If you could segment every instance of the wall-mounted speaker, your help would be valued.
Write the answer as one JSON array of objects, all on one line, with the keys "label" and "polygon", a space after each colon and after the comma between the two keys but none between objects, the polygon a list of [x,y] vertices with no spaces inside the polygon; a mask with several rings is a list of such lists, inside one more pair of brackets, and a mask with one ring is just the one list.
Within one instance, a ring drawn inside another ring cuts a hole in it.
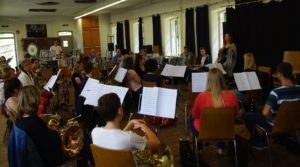
[{"label": "wall-mounted speaker", "polygon": [[114,43],[108,43],[108,51],[114,51]]}]

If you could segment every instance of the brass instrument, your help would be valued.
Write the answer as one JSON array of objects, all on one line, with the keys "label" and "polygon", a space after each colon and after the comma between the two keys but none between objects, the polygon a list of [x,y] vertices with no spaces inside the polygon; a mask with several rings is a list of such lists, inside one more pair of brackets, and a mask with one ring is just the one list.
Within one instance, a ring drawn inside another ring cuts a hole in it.
[{"label": "brass instrument", "polygon": [[162,144],[160,149],[159,149],[158,153],[153,153],[149,150],[146,150],[142,151],[136,150],[132,151],[132,152],[137,164],[137,166],[141,165],[142,166],[161,167],[173,167],[174,165],[174,158],[171,150],[170,147],[164,144]]},{"label": "brass instrument", "polygon": [[84,144],[83,142],[84,138],[84,134],[82,129],[79,124],[75,119],[79,117],[81,117],[81,115],[80,115],[69,120],[67,122],[62,128],[59,128],[61,123],[61,116],[60,116],[56,114],[55,115],[51,114],[43,114],[41,117],[42,120],[47,123],[49,127],[53,127],[53,126],[57,127],[59,133],[62,141],[62,147],[64,152],[70,157],[74,157],[79,154]]}]

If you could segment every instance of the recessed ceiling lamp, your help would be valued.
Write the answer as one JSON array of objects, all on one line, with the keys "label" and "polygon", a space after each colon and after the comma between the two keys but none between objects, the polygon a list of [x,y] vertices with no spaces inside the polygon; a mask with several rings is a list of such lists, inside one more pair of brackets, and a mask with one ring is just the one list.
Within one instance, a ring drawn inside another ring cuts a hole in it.
[{"label": "recessed ceiling lamp", "polygon": [[101,7],[86,13],[76,17],[73,19],[79,19],[80,18],[91,14],[102,10],[110,7],[121,3],[127,1],[125,0],[120,0],[115,2],[114,2],[105,6]]}]

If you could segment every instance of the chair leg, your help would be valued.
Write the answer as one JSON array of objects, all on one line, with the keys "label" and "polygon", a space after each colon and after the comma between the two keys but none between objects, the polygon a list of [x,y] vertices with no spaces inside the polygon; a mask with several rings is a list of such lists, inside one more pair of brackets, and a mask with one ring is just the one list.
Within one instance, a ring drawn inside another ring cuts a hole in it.
[{"label": "chair leg", "polygon": [[238,167],[238,162],[237,153],[237,149],[236,140],[235,139],[233,140],[234,144],[235,158],[235,166]]},{"label": "chair leg", "polygon": [[186,104],[184,108],[185,120],[185,130],[188,130],[187,123],[187,106]]},{"label": "chair leg", "polygon": [[194,140],[195,144],[195,148],[193,149],[195,149],[195,153],[196,159],[197,167],[199,167],[199,161],[198,148],[198,139],[196,135],[194,138],[195,142]]},{"label": "chair leg", "polygon": [[269,139],[267,132],[265,132],[265,135],[267,143],[268,150],[269,162],[270,167],[272,167],[272,162],[271,149]]}]

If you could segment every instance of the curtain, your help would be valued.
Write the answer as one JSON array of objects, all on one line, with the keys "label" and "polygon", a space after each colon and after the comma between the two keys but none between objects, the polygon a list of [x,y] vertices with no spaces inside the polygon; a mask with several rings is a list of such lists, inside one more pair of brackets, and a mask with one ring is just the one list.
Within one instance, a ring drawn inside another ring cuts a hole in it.
[{"label": "curtain", "polygon": [[152,16],[153,28],[153,45],[155,45],[159,46],[160,50],[161,53],[162,51],[162,43],[161,28],[161,22],[160,15],[154,15]]},{"label": "curtain", "polygon": [[116,39],[117,37],[117,48],[121,49],[122,51],[124,48],[124,37],[123,28],[123,24],[122,22],[118,22],[117,25],[117,32],[115,33],[117,33],[116,37],[117,35]]},{"label": "curtain", "polygon": [[143,49],[142,48],[144,44],[143,43],[143,19],[141,18],[140,17],[138,21],[139,23],[139,49]]},{"label": "curtain", "polygon": [[202,7],[197,7],[196,10],[196,23],[197,41],[197,48],[196,48],[199,52],[198,52],[199,54],[197,55],[200,55],[200,51],[199,51],[200,47],[204,47],[206,50],[207,54],[211,55],[210,54],[210,48],[209,31],[209,21],[208,10],[208,6],[204,6]]},{"label": "curtain", "polygon": [[126,48],[129,52],[131,50],[130,43],[130,33],[129,24],[129,20],[125,20],[124,25],[125,23],[125,36]]},{"label": "curtain", "polygon": [[[299,8],[300,4],[300,0],[286,0],[281,2],[271,2],[267,4],[261,4],[259,3],[248,5],[237,6],[233,13],[228,13],[227,14],[227,22],[228,20],[227,28],[235,31],[234,39],[237,46],[238,56],[242,57],[245,52],[252,52],[255,56],[257,65],[271,66],[274,69],[283,60],[283,52],[287,50],[300,50],[299,40],[300,38],[300,23],[297,19],[297,16],[300,16],[300,12]],[[233,14],[233,16],[229,15]]]},{"label": "curtain", "polygon": [[187,47],[188,47],[191,52],[195,53],[195,39],[194,22],[194,10],[193,8],[191,9],[186,9],[186,39],[185,43]]}]

